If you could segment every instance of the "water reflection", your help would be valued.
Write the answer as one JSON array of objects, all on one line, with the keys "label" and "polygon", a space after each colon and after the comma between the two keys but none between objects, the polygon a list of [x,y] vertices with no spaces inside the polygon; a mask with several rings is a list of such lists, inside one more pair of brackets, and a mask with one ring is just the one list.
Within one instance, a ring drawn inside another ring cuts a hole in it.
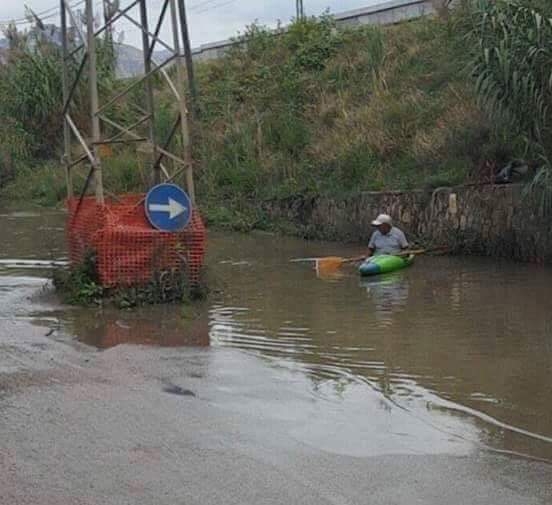
[{"label": "water reflection", "polygon": [[364,278],[360,279],[360,285],[367,293],[372,303],[375,313],[375,317],[379,326],[383,328],[391,324],[397,312],[403,310],[408,302],[409,292],[409,288],[408,277],[402,272],[397,272],[383,276],[379,276]]},{"label": "water reflection", "polygon": [[146,307],[131,311],[121,311],[113,309],[100,310],[73,310],[71,317],[65,320],[65,330],[74,335],[81,341],[100,349],[105,349],[123,344],[146,345],[165,347],[206,347],[210,345],[209,328],[209,322],[205,310],[174,307]]},{"label": "water reflection", "polygon": [[[0,259],[17,259],[64,260],[66,256],[64,235],[65,215],[61,212],[43,209],[39,211],[21,212],[0,212],[0,218],[2,223],[1,232],[2,240],[0,250]],[[14,270],[11,274],[17,274]]]},{"label": "water reflection", "polygon": [[[277,251],[266,251],[267,244],[258,245],[258,239],[244,237],[241,250],[245,258],[264,257],[264,264],[241,270],[238,277],[231,268],[217,268],[218,274],[233,284],[226,296],[211,312],[211,334],[215,345],[230,346],[257,353],[279,364],[293,362],[300,365],[311,381],[313,395],[333,393],[342,400],[361,380],[366,396],[364,401],[371,402],[370,390],[386,400],[381,406],[395,405],[392,412],[406,411],[438,430],[459,434],[458,423],[475,422],[481,432],[474,439],[482,446],[552,458],[552,389],[548,386],[552,365],[550,334],[552,301],[548,294],[552,271],[531,266],[496,262],[484,259],[422,258],[411,268],[390,276],[359,281],[355,268],[345,268],[337,282],[322,282],[305,265],[284,265],[290,257],[315,257],[329,254],[321,245],[281,240]],[[296,329],[291,336],[282,331],[282,323]]]},{"label": "water reflection", "polygon": [[[242,356],[252,353],[271,365],[260,370],[253,368],[252,361],[243,359],[244,390],[243,409],[273,408],[299,422],[293,427],[294,435],[304,441],[347,453],[448,452],[460,453],[482,447],[552,458],[552,389],[549,382],[552,375],[552,269],[471,258],[419,258],[414,266],[395,275],[359,281],[355,267],[343,267],[338,278],[319,279],[308,265],[289,263],[291,257],[356,256],[358,249],[270,236],[211,234],[210,240],[210,262],[213,274],[224,286],[224,292],[207,307],[193,314],[183,313],[180,307],[151,307],[133,311],[63,309],[55,314],[68,338],[75,338],[102,349],[126,343],[166,346],[213,346],[239,349]],[[41,217],[40,231],[29,216],[9,219],[0,258],[63,259],[62,217]],[[40,281],[30,279],[41,272],[11,269],[0,272],[1,317],[36,317],[43,321],[52,314],[29,312],[28,290],[40,290]],[[261,376],[274,369],[271,381],[305,393],[294,403],[281,404],[273,389],[265,391]],[[58,246],[50,256],[44,256],[44,233]],[[215,360],[222,371],[229,364]]]}]

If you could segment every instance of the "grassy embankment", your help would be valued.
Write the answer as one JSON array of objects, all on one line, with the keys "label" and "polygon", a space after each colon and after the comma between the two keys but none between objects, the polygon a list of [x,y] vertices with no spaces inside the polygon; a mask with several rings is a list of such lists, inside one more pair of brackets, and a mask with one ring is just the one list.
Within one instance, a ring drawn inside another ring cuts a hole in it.
[{"label": "grassy embankment", "polygon": [[[198,66],[201,118],[196,127],[196,174],[199,200],[208,219],[215,224],[244,228],[268,226],[259,210],[261,201],[298,194],[344,194],[366,190],[406,189],[456,184],[476,176],[485,160],[507,160],[521,149],[512,137],[494,130],[478,106],[466,70],[469,57],[453,16],[452,21],[423,20],[382,28],[367,27],[337,32],[329,19],[294,24],[286,34],[276,37],[256,26],[246,33],[247,46],[235,49],[223,59]],[[4,200],[20,199],[48,206],[59,204],[64,196],[65,177],[58,161],[45,161],[59,158],[60,125],[56,121],[60,101],[59,92],[40,111],[30,110],[27,114],[43,119],[30,126],[14,122],[2,138],[14,138],[2,168],[7,182],[0,196]],[[144,188],[145,182],[135,152],[116,150],[113,156],[104,160],[106,186],[115,194]],[[165,103],[156,113],[157,132],[161,140],[170,127],[171,99],[158,82],[158,92]],[[138,116],[121,103],[116,113],[130,120]],[[102,88],[105,94],[121,85],[108,79]],[[45,88],[53,88],[60,82],[43,82]],[[10,86],[4,70],[0,83]],[[49,68],[50,81],[57,79]]]}]

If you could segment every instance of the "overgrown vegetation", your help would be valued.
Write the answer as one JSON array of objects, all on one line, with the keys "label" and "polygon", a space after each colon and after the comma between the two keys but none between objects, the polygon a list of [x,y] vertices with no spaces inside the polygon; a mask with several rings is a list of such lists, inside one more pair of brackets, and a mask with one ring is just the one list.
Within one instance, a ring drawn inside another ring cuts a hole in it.
[{"label": "overgrown vegetation", "polygon": [[[0,67],[0,110],[3,118],[8,118],[12,129],[25,134],[18,135],[19,143],[26,147],[17,154],[28,154],[27,159],[50,159],[59,153],[61,135],[63,102],[62,98],[61,49],[43,32],[38,25],[34,30],[23,33],[19,32],[13,27],[8,27],[5,33],[10,44],[8,63]],[[98,40],[98,73],[100,84],[105,93],[112,92],[116,84],[113,68],[113,49],[103,40]],[[84,72],[81,85],[76,88],[74,98],[74,105],[71,109],[73,120],[86,131],[88,120],[86,95],[88,83]],[[80,59],[76,55],[69,63],[69,77],[74,78],[80,65]],[[14,144],[9,135],[0,137],[3,147],[10,147]],[[76,39],[73,44],[78,44]]]},{"label": "overgrown vegetation", "polygon": [[295,193],[342,193],[365,190],[402,189],[446,183],[451,184],[462,182],[473,168],[502,147],[478,108],[462,72],[467,62],[464,51],[448,24],[435,21],[420,21],[382,29],[367,27],[343,31],[336,30],[330,17],[298,23],[278,37],[259,27],[251,27],[245,35],[244,44],[233,49],[228,56],[202,68],[202,129],[200,186],[203,198],[240,203],[284,196]]},{"label": "overgrown vegetation", "polygon": [[[513,159],[523,158],[542,168],[531,187],[541,193],[541,208],[552,202],[552,195],[542,189],[552,187],[549,119],[552,25],[550,4],[545,0],[464,0],[455,12],[437,19],[425,19],[382,28],[366,27],[338,31],[329,16],[297,22],[277,36],[261,26],[250,26],[237,46],[219,60],[198,65],[201,119],[195,125],[198,197],[211,221],[243,229],[267,226],[260,204],[266,200],[294,195],[343,194],[365,190],[407,189],[491,180],[496,170]],[[6,120],[1,128],[3,151],[1,173],[4,179],[20,174],[3,194],[19,194],[44,204],[53,204],[63,197],[64,177],[54,160],[37,169],[36,160],[59,159],[60,97],[56,50],[49,48],[37,54],[15,54],[9,64],[0,70],[0,109]],[[115,193],[145,188],[148,176],[136,169],[142,164],[134,151],[115,147],[111,156],[104,159],[106,186]],[[160,140],[165,138],[176,110],[172,95],[156,81],[156,93],[162,104],[156,112],[155,132]],[[111,112],[113,118],[128,123],[139,120],[143,92],[138,86],[133,94]],[[36,87],[23,86],[27,98],[17,97],[17,109],[27,111],[23,118],[7,97],[15,93],[12,84],[16,74],[32,82],[33,71],[39,74]],[[124,84],[114,79],[106,62],[100,93],[105,97]],[[77,118],[87,103],[78,101],[73,112]]]},{"label": "overgrown vegetation", "polygon": [[98,305],[102,304],[103,300],[104,291],[99,282],[93,253],[90,253],[78,267],[72,269],[60,268],[53,271],[53,283],[56,290],[62,294],[65,303],[76,305]]},{"label": "overgrown vegetation", "polygon": [[157,272],[151,282],[141,286],[132,286],[109,289],[102,287],[97,272],[94,254],[90,252],[82,264],[76,268],[68,269],[61,268],[54,271],[53,282],[56,289],[61,295],[65,303],[84,306],[94,306],[113,305],[119,308],[123,309],[152,304],[181,303],[187,304],[191,302],[205,299],[210,294],[204,272],[198,284],[190,284],[186,272],[181,270]]},{"label": "overgrown vegetation", "polygon": [[494,122],[508,129],[512,137],[523,143],[526,155],[538,161],[538,171],[528,189],[535,196],[540,214],[552,212],[552,130],[550,106],[552,102],[552,3],[545,0],[511,0],[505,1],[474,0],[464,3],[458,14],[460,31],[466,33],[466,40],[472,49],[470,64],[479,101]]}]

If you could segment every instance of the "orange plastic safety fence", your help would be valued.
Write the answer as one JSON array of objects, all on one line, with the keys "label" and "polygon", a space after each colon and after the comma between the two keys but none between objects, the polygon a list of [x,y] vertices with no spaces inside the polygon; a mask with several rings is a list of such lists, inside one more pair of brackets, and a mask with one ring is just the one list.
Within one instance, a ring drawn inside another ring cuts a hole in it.
[{"label": "orange plastic safety fence", "polygon": [[96,257],[96,264],[102,287],[112,287],[131,286],[144,284],[152,280],[157,273],[169,270],[179,270],[187,273],[191,283],[197,283],[204,260],[206,239],[206,231],[199,213],[194,209],[190,224],[185,230],[175,233],[160,232],[152,227],[146,218],[143,202],[145,195],[134,194],[120,197],[118,201],[111,201],[99,206],[94,197],[85,197],[79,206],[79,199],[70,199],[67,203],[69,212],[67,231],[71,264],[78,264],[83,262],[87,254],[92,251]]}]

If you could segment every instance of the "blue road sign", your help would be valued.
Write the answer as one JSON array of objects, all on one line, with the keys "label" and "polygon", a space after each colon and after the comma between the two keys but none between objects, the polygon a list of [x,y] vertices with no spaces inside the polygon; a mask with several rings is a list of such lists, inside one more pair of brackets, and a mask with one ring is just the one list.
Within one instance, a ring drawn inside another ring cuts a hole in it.
[{"label": "blue road sign", "polygon": [[161,231],[170,232],[175,232],[183,230],[190,222],[192,214],[192,207],[190,199],[186,192],[178,186],[173,184],[161,184],[154,187],[148,192],[145,202],[145,211],[148,218],[153,227]]}]

